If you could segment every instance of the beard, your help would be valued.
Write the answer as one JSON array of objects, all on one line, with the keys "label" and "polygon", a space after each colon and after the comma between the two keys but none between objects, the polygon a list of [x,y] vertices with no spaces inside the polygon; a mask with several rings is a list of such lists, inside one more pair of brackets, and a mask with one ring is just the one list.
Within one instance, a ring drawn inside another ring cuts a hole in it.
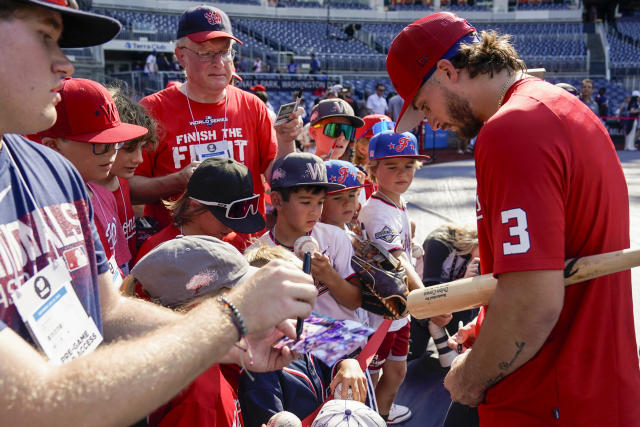
[{"label": "beard", "polygon": [[443,88],[448,101],[447,104],[448,113],[454,123],[454,126],[458,128],[456,132],[457,134],[466,139],[470,139],[478,135],[484,123],[476,117],[471,109],[468,101],[447,89]]}]

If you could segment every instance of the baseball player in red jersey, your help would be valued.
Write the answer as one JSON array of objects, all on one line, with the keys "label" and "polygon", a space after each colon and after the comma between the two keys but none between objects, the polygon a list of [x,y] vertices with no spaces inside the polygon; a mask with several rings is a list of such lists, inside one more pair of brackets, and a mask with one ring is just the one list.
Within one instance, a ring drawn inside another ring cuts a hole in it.
[{"label": "baseball player in red jersey", "polygon": [[478,335],[472,349],[458,356],[444,382],[454,401],[478,407],[481,426],[545,425],[640,426],[640,409],[636,403],[640,390],[640,375],[636,350],[629,270],[563,288],[564,259],[629,248],[629,212],[626,182],[612,142],[600,121],[580,100],[561,89],[525,74],[524,65],[507,39],[494,33],[477,33],[469,23],[453,14],[442,12],[425,17],[407,26],[393,41],[387,60],[388,72],[404,103],[396,131],[411,129],[425,116],[433,129],[451,129],[465,137],[478,136],[475,153],[477,180],[477,212],[481,269],[498,277],[497,291],[478,318]]}]

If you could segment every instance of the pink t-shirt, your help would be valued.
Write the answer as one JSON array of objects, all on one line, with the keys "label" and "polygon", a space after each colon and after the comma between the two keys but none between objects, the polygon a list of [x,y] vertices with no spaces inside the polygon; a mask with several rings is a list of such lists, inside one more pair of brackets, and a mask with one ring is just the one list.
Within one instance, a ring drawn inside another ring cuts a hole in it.
[{"label": "pink t-shirt", "polygon": [[108,260],[115,254],[116,263],[119,267],[128,263],[131,258],[131,254],[129,250],[127,240],[124,235],[122,225],[119,219],[117,207],[115,199],[112,193],[106,188],[96,184],[88,183],[87,185],[93,194],[91,200],[94,211],[94,221]]}]

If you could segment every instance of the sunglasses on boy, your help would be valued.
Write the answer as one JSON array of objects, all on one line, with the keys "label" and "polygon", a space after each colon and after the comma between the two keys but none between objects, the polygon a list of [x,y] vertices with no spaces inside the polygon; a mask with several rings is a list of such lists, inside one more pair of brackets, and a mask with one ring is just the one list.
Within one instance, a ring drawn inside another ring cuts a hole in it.
[{"label": "sunglasses on boy", "polygon": [[323,134],[329,137],[333,138],[337,138],[342,133],[347,141],[354,141],[356,130],[354,126],[350,124],[340,123],[328,123],[324,124],[319,124],[312,126],[316,128],[324,127]]},{"label": "sunglasses on boy", "polygon": [[259,195],[255,194],[247,198],[236,200],[230,203],[225,203],[209,201],[205,201],[191,197],[190,198],[195,201],[204,205],[226,208],[225,217],[229,219],[237,220],[246,218],[250,211],[254,215],[258,213]]},{"label": "sunglasses on boy", "polygon": [[107,144],[100,144],[92,143],[92,151],[94,155],[101,155],[105,154],[111,150],[112,145],[115,146],[115,151],[119,150],[123,147],[125,143],[123,142],[119,142],[121,143],[114,143],[116,144],[111,143]]}]

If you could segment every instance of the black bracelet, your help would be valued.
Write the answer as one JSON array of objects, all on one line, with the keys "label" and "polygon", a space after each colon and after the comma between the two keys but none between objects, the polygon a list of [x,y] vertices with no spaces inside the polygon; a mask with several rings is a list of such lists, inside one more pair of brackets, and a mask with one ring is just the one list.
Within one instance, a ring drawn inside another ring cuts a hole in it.
[{"label": "black bracelet", "polygon": [[228,300],[224,297],[219,297],[218,300],[220,302],[229,309],[229,314],[232,321],[237,330],[240,339],[247,335],[247,329],[244,320],[242,316],[234,305]]}]

